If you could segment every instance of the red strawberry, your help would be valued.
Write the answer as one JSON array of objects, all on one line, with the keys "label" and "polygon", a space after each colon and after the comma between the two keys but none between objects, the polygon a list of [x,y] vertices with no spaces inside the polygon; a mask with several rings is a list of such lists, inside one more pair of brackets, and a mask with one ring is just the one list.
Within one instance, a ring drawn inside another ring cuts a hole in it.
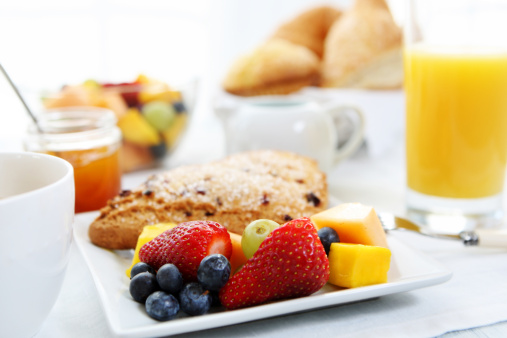
[{"label": "red strawberry", "polygon": [[306,296],[318,291],[327,281],[329,277],[329,262],[322,244],[319,239],[315,227],[307,217],[293,220],[276,229],[268,235],[254,255],[247,261],[242,269],[231,277],[227,283],[220,291],[219,297],[222,304],[228,309],[251,306],[273,300]]},{"label": "red strawberry", "polygon": [[183,277],[187,281],[197,281],[197,270],[202,259],[211,254],[219,253],[230,259],[232,251],[232,246],[230,236],[225,227],[213,221],[192,221],[183,223],[175,227],[166,231],[141,247],[139,254],[140,260],[148,264],[157,270],[163,265],[167,263],[171,263],[177,266]]}]

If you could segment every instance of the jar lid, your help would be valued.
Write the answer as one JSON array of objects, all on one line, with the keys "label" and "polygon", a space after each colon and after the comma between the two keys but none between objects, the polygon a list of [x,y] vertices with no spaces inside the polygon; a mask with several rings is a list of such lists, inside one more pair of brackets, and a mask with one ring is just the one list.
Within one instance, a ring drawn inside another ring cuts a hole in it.
[{"label": "jar lid", "polygon": [[40,130],[33,123],[28,129],[28,134],[25,140],[25,147],[31,151],[60,151],[90,149],[101,146],[114,144],[119,142],[121,138],[121,133],[119,129],[116,125],[117,120],[115,115],[111,110],[95,107],[64,107],[66,108],[51,109],[44,111],[38,115],[38,122]]},{"label": "jar lid", "polygon": [[91,107],[70,107],[64,108],[46,110],[38,116],[40,129],[41,129],[43,133],[56,134],[81,132],[105,128],[109,128],[115,125],[117,120],[113,112],[107,109]]}]

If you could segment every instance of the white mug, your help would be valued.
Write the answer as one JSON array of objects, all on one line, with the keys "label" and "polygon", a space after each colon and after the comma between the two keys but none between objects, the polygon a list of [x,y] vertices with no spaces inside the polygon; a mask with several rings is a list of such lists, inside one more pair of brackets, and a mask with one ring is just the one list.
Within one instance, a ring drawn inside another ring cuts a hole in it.
[{"label": "white mug", "polygon": [[[334,104],[330,106],[324,106],[306,98],[290,97],[261,97],[228,104],[216,105],[215,112],[222,122],[225,131],[227,154],[244,151],[260,149],[270,149],[290,151],[315,159],[322,170],[328,171],[339,162],[351,155],[361,146],[364,135],[364,115],[358,108],[350,105]],[[339,131],[338,123],[347,114],[357,116],[352,120],[352,134],[342,146],[338,147]]]},{"label": "white mug", "polygon": [[72,227],[74,215],[74,185],[73,168],[69,163],[57,157],[43,154],[23,152],[19,153],[0,153],[0,268],[2,276],[0,280],[0,337],[30,337],[36,335],[54,304],[60,291],[67,265],[72,236]]}]

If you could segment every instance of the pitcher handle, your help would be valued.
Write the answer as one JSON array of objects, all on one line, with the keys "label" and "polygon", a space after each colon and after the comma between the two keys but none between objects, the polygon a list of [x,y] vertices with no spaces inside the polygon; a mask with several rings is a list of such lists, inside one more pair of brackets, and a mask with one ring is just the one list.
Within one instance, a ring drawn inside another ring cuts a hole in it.
[{"label": "pitcher handle", "polygon": [[362,144],[364,138],[365,130],[365,117],[362,111],[358,107],[351,105],[342,105],[338,106],[329,108],[327,112],[334,118],[338,118],[344,114],[352,113],[356,115],[358,119],[350,119],[352,122],[354,131],[351,136],[346,142],[346,143],[337,149],[333,160],[333,164],[336,164],[346,158],[353,154]]}]

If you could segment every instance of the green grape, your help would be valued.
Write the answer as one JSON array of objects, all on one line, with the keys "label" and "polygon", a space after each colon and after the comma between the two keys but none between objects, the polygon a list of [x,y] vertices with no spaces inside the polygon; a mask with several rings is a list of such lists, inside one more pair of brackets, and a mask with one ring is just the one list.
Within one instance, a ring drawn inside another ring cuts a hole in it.
[{"label": "green grape", "polygon": [[167,130],[171,125],[174,121],[176,114],[175,110],[171,104],[161,101],[153,101],[145,104],[142,108],[142,113],[144,117],[152,127],[161,132]]},{"label": "green grape", "polygon": [[272,231],[280,226],[279,224],[271,220],[265,219],[260,219],[250,223],[245,229],[243,233],[241,242],[242,248],[246,258],[250,259],[258,249],[263,241]]}]

